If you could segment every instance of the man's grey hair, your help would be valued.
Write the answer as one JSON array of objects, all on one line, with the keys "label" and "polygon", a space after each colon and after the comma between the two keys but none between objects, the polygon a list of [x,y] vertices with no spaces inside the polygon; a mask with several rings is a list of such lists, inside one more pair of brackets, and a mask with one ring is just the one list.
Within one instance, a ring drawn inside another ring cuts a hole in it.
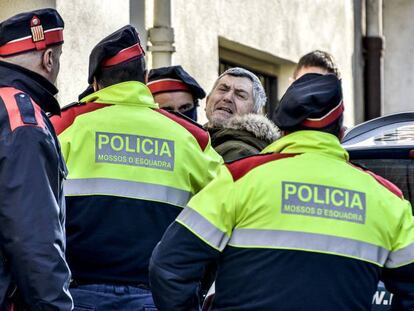
[{"label": "man's grey hair", "polygon": [[228,75],[238,77],[243,77],[247,78],[252,81],[253,91],[253,103],[254,101],[253,112],[256,113],[263,113],[263,107],[265,106],[267,99],[264,89],[261,82],[257,76],[253,73],[246,69],[239,67],[235,67],[229,69],[224,72],[217,78],[210,94],[215,88],[219,82],[219,81],[223,76]]}]

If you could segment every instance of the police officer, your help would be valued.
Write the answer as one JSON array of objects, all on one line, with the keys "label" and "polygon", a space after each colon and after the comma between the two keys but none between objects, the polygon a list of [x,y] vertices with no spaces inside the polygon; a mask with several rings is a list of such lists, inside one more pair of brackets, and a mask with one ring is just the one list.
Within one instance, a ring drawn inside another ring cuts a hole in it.
[{"label": "police officer", "polygon": [[76,305],[104,310],[143,310],[147,308],[154,308],[148,280],[148,265],[151,252],[167,227],[185,206],[193,194],[197,193],[214,177],[222,160],[210,145],[208,133],[193,123],[159,108],[144,82],[146,76],[144,54],[136,30],[128,25],[111,34],[96,45],[90,54],[89,73],[89,84],[93,85],[95,92],[83,98],[81,102],[64,110],[61,118],[53,118],[69,170],[68,178],[66,182],[68,255],[68,261],[73,273],[74,283],[71,291]]},{"label": "police officer", "polygon": [[219,263],[215,298],[211,310],[370,310],[372,298],[379,280],[383,280],[389,290],[394,293],[393,306],[396,310],[412,310],[414,305],[414,224],[410,204],[402,198],[401,191],[388,181],[349,163],[347,153],[341,146],[338,138],[341,134],[343,107],[340,81],[335,75],[306,74],[294,82],[283,97],[276,111],[276,123],[285,133],[284,137],[268,146],[261,154],[233,162],[222,168],[218,177],[193,199],[166,232],[153,254],[150,266],[150,278],[155,302],[159,310],[197,310],[196,288],[205,264],[217,259]]},{"label": "police officer", "polygon": [[197,113],[198,101],[206,96],[204,91],[194,78],[189,75],[180,65],[176,66],[162,67],[161,68],[153,69],[149,72],[147,85],[154,97],[155,102],[159,104],[160,108],[181,113],[195,121],[197,121]]},{"label": "police officer", "polygon": [[[54,85],[59,69],[59,61],[63,39],[64,22],[55,9],[42,9],[16,15],[0,23],[0,240],[1,250],[0,273],[0,309],[55,310],[72,310],[72,301],[68,291],[70,274],[64,255],[65,246],[64,227],[65,211],[62,190],[62,181],[66,173],[66,169],[54,130],[45,113],[60,114],[60,107],[54,96],[58,91]],[[13,300],[14,306],[10,306]]]}]

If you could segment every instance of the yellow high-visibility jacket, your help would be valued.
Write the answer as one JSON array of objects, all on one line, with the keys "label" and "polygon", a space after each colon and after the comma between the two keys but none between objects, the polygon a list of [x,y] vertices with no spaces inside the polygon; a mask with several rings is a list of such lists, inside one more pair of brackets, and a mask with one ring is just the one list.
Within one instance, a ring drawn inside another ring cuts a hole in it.
[{"label": "yellow high-visibility jacket", "polygon": [[56,129],[69,172],[65,185],[67,205],[67,257],[75,280],[82,282],[148,284],[148,262],[153,249],[168,226],[185,206],[190,198],[204,187],[215,177],[222,159],[211,147],[208,133],[196,125],[178,116],[159,109],[147,87],[142,83],[130,81],[109,86],[86,97],[79,103],[64,110],[61,118],[56,117],[52,119]]},{"label": "yellow high-visibility jacket", "polygon": [[212,310],[370,310],[373,296],[380,278],[394,295],[393,304],[396,310],[412,310],[414,305],[414,222],[410,204],[402,198],[401,191],[387,180],[348,163],[348,155],[334,135],[316,131],[299,131],[290,134],[268,146],[261,154],[233,162],[221,168],[219,176],[190,201],[187,207],[168,230],[154,252],[150,266],[150,276],[154,300],[159,310],[196,310],[195,288],[202,275],[203,267],[212,261],[218,262],[215,297]]}]

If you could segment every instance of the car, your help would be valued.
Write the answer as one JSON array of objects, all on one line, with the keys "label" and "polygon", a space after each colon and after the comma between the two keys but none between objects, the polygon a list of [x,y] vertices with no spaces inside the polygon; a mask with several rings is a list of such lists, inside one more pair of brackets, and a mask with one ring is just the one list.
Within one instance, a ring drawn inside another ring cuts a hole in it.
[{"label": "car", "polygon": [[[410,201],[412,206],[414,206],[414,112],[401,112],[377,118],[366,122],[356,126],[347,132],[342,140],[342,144],[349,153],[351,162],[356,165],[360,166],[373,172],[389,180],[402,190],[405,198]],[[383,283],[380,282],[377,290],[373,297],[373,311],[386,311],[391,310],[391,306],[393,295],[386,290]]]},{"label": "car", "polygon": [[342,141],[342,145],[349,153],[351,162],[357,165],[364,167],[389,180],[402,190],[405,198],[413,205],[414,199],[414,112],[402,112],[374,119],[356,126],[347,132]]}]

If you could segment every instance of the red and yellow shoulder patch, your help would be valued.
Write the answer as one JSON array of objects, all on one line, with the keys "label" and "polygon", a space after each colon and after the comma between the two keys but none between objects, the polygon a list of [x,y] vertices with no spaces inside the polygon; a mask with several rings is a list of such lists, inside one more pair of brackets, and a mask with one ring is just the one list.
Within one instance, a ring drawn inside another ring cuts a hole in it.
[{"label": "red and yellow shoulder patch", "polygon": [[209,135],[207,131],[202,128],[198,125],[191,121],[179,116],[162,109],[153,109],[156,111],[176,122],[182,126],[193,135],[196,139],[201,149],[204,151],[208,144],[209,140]]},{"label": "red and yellow shoulder patch", "polygon": [[250,171],[259,166],[273,161],[296,156],[299,154],[283,153],[271,153],[269,154],[260,154],[251,156],[225,164],[229,170],[233,177],[233,180],[236,181],[245,175]]},{"label": "red and yellow shoulder patch", "polygon": [[41,109],[33,100],[29,95],[19,90],[12,87],[2,87],[0,90],[0,96],[5,106],[7,112],[10,125],[11,131],[13,131],[17,128],[22,126],[26,126],[45,127]]},{"label": "red and yellow shoulder patch", "polygon": [[54,115],[50,119],[55,129],[57,135],[59,135],[66,129],[73,124],[74,120],[79,116],[83,114],[87,113],[109,106],[105,104],[101,104],[90,102],[92,103],[74,103],[67,106],[63,108],[60,116]]}]

